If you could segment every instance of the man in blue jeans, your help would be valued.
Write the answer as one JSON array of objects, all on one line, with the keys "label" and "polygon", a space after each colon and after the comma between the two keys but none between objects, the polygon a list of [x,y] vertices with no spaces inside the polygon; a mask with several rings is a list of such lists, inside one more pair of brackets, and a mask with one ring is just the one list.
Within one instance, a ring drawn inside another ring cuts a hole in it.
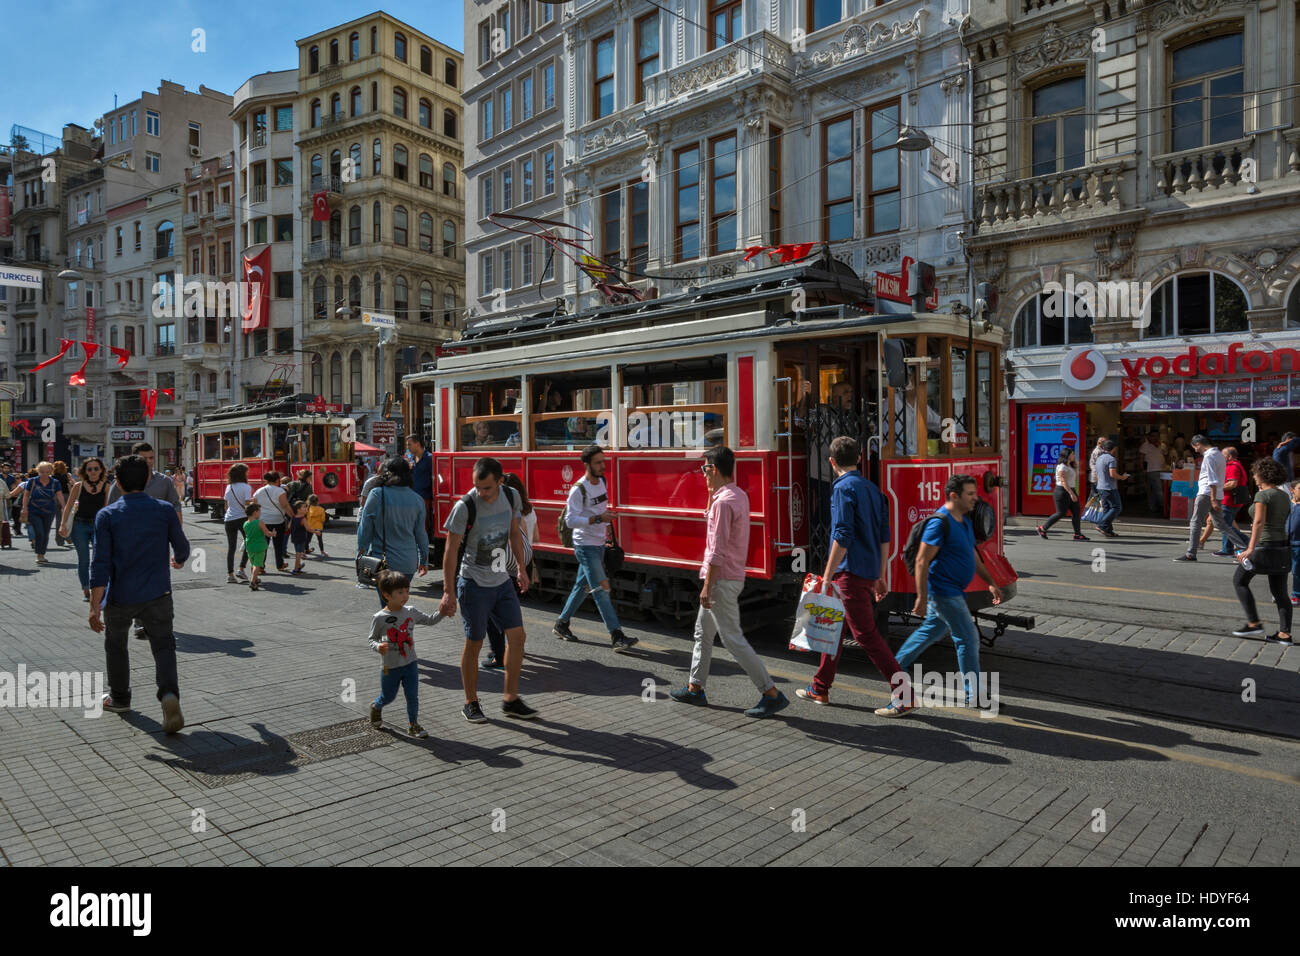
[{"label": "man in blue jeans", "polygon": [[580,456],[587,472],[571,488],[566,505],[565,520],[573,532],[573,545],[579,568],[573,588],[553,629],[555,635],[566,642],[578,640],[569,627],[570,621],[590,593],[610,635],[613,651],[623,653],[637,643],[637,638],[628,638],[622,631],[611,597],[611,586],[603,564],[604,552],[610,518],[608,511],[608,488],[604,481],[605,459],[601,446],[593,444],[586,448]]},{"label": "man in blue jeans", "polygon": [[1001,603],[1002,595],[976,550],[973,525],[968,518],[978,500],[977,481],[972,475],[953,475],[944,486],[948,502],[928,519],[916,560],[917,598],[911,614],[923,618],[921,625],[904,642],[897,656],[900,671],[905,674],[922,652],[950,631],[956,644],[957,662],[964,679],[967,706],[978,703],[979,661],[978,633],[965,596],[965,589],[976,574],[987,584],[995,605]]},{"label": "man in blue jeans", "polygon": [[1097,458],[1096,465],[1097,489],[1104,507],[1103,513],[1096,523],[1099,530],[1106,537],[1115,538],[1120,536],[1113,530],[1113,521],[1121,513],[1122,505],[1117,482],[1130,478],[1128,474],[1119,472],[1114,453],[1117,446],[1116,441],[1108,439],[1102,445],[1102,454]]}]

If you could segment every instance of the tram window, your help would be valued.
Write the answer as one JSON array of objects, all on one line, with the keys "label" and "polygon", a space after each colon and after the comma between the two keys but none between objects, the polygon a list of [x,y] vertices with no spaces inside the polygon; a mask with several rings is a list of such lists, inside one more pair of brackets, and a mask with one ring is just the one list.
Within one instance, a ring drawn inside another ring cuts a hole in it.
[{"label": "tram window", "polygon": [[521,382],[518,378],[464,384],[456,387],[459,448],[489,448],[520,447],[522,443]]},{"label": "tram window", "polygon": [[232,431],[221,433],[222,454],[221,456],[222,460],[237,461],[240,457],[240,437],[238,431]]},{"label": "tram window", "polygon": [[221,460],[221,435],[218,433],[211,433],[203,435],[203,441],[202,460],[207,461],[214,461]]},{"label": "tram window", "polygon": [[288,431],[288,426],[283,424],[274,424],[270,426],[271,432],[272,456],[277,463],[287,463],[289,450]]},{"label": "tram window", "polygon": [[948,450],[966,450],[969,446],[968,430],[969,431],[967,394],[968,380],[967,348],[952,348],[951,397],[952,415],[956,426],[954,446]]},{"label": "tram window", "polygon": [[343,425],[330,425],[327,430],[329,443],[327,460],[331,462],[338,462],[350,460],[350,445],[343,440]]},{"label": "tram window", "polygon": [[721,355],[712,357],[630,367],[623,372],[623,412],[628,448],[683,447],[704,447],[726,443],[727,382],[725,359]]},{"label": "tram window", "polygon": [[326,425],[312,425],[305,429],[310,434],[310,445],[302,450],[305,456],[303,460],[309,462],[324,458],[326,447]]},{"label": "tram window", "polygon": [[992,353],[985,350],[976,350],[975,413],[975,445],[982,447],[993,447],[993,380]]},{"label": "tram window", "polygon": [[613,436],[611,405],[610,372],[608,368],[586,370],[569,371],[552,376],[540,376],[534,379],[534,408],[540,409],[531,416],[533,448],[580,448],[593,443],[610,448]]},{"label": "tram window", "polygon": [[928,447],[925,454],[936,455],[946,450],[945,445],[941,440],[945,408],[944,403],[943,349],[946,343],[943,339],[931,337],[927,340],[927,362],[925,366],[926,382],[926,416]]},{"label": "tram window", "polygon": [[262,457],[262,434],[260,429],[242,430],[242,458],[258,458]]}]

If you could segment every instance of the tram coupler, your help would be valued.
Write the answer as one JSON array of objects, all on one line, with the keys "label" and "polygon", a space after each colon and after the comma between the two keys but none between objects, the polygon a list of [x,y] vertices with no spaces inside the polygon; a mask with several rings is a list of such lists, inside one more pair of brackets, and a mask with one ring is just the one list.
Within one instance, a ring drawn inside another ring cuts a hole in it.
[{"label": "tram coupler", "polygon": [[[997,611],[979,610],[974,613],[975,622],[981,645],[988,647],[993,647],[997,639],[1003,635],[1008,627],[1014,627],[1026,630],[1032,630],[1035,626],[1035,618],[1027,615],[1018,615]],[[993,637],[987,637],[980,625],[982,621],[993,626]]]}]

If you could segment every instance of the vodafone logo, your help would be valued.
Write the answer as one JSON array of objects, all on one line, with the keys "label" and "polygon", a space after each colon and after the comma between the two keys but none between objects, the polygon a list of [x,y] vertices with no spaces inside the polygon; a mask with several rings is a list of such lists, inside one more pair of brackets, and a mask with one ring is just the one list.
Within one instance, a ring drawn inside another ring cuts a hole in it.
[{"label": "vodafone logo", "polygon": [[1105,358],[1098,350],[1090,346],[1082,346],[1068,350],[1061,361],[1060,370],[1062,381],[1072,388],[1081,391],[1088,391],[1099,385],[1106,375],[1107,365]]}]

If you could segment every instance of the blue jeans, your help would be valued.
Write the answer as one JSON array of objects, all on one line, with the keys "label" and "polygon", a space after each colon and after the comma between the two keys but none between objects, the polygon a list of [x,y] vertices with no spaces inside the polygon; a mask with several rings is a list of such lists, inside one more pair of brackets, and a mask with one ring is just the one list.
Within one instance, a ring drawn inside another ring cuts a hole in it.
[{"label": "blue jeans", "polygon": [[905,672],[927,648],[951,632],[956,648],[958,667],[965,677],[966,697],[971,700],[978,692],[979,658],[978,632],[964,595],[942,595],[931,592],[928,597],[927,612],[921,624],[907,639],[901,647],[896,657],[900,670]]},{"label": "blue jeans", "polygon": [[1122,505],[1118,489],[1106,489],[1098,492],[1105,510],[1096,524],[1098,528],[1104,532],[1113,532],[1113,521],[1122,512]]},{"label": "blue jeans", "polygon": [[404,692],[409,723],[413,724],[417,722],[419,706],[418,701],[419,676],[417,660],[390,670],[381,674],[381,692],[372,705],[380,710],[395,699],[400,685]]},{"label": "blue jeans", "polygon": [[38,556],[43,556],[47,549],[51,526],[54,520],[54,515],[29,512],[29,530],[31,539],[33,543],[33,549]]},{"label": "blue jeans", "polygon": [[83,590],[89,589],[89,571],[91,556],[91,550],[94,540],[94,525],[93,521],[75,517],[70,533],[70,538],[76,550],[78,559],[77,570],[81,586]]},{"label": "blue jeans", "polygon": [[1300,598],[1300,545],[1291,545],[1292,561],[1292,572],[1293,576],[1291,593],[1293,597]]},{"label": "blue jeans", "polygon": [[604,546],[576,546],[574,550],[579,566],[578,574],[571,592],[559,616],[559,621],[567,624],[581,607],[587,595],[591,593],[601,618],[610,633],[621,628],[610,593],[599,585],[608,578],[603,565]]},{"label": "blue jeans", "polygon": [[[1222,511],[1226,527],[1234,527],[1235,518],[1241,506],[1223,504]],[[1222,541],[1221,550],[1227,552],[1232,551],[1232,543],[1230,542],[1226,533],[1222,534]]]}]

